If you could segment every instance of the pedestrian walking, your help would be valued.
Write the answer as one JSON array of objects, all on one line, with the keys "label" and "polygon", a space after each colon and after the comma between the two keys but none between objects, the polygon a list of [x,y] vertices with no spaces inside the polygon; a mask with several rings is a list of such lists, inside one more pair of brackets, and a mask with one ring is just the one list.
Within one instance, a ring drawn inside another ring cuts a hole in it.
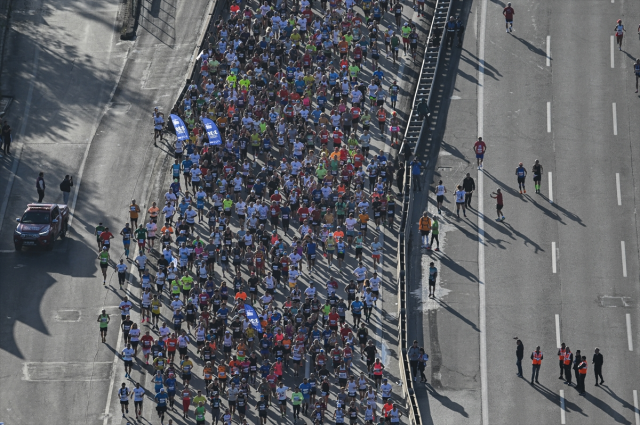
[{"label": "pedestrian walking", "polygon": [[564,379],[564,358],[566,350],[566,346],[564,342],[562,342],[557,354],[559,358],[559,361],[560,375],[558,379]]},{"label": "pedestrian walking", "polygon": [[425,120],[426,118],[430,116],[430,110],[427,103],[427,99],[423,97],[420,101],[417,106],[417,109],[418,115],[421,120]]},{"label": "pedestrian walking", "polygon": [[36,182],[36,187],[38,195],[38,203],[42,202],[45,195],[45,191],[46,185],[44,179],[44,173],[40,172]]},{"label": "pedestrian walking", "polygon": [[429,248],[429,234],[431,230],[432,226],[432,220],[428,217],[428,213],[425,211],[420,219],[419,224],[419,229],[421,234],[422,242],[421,248]]},{"label": "pedestrian walking", "polygon": [[447,191],[445,186],[443,184],[442,180],[438,180],[440,181],[436,187],[436,197],[437,203],[438,213],[441,214],[442,205],[444,200],[444,195]]},{"label": "pedestrian walking", "polygon": [[436,243],[436,248],[433,250],[438,251],[439,251],[439,223],[438,218],[434,216],[432,221],[431,234],[431,238],[430,247],[434,246],[433,245],[434,239]]},{"label": "pedestrian walking", "polygon": [[465,178],[463,179],[463,183],[462,185],[464,189],[465,193],[465,203],[466,207],[470,208],[471,207],[471,203],[473,192],[476,188],[474,179],[471,177],[470,173],[467,173]]},{"label": "pedestrian walking", "polygon": [[425,371],[427,362],[429,358],[428,354],[425,351],[423,347],[420,347],[419,352],[420,350],[420,357],[418,365],[418,370],[420,371],[421,377],[421,382],[427,383],[427,378],[424,372]]},{"label": "pedestrian walking", "polygon": [[418,371],[418,365],[421,357],[420,348],[418,345],[418,341],[414,340],[412,345],[408,348],[407,355],[409,360],[410,366],[414,381],[417,381]]},{"label": "pedestrian walking", "polygon": [[568,385],[572,385],[572,379],[571,368],[573,361],[573,354],[570,349],[571,348],[567,346],[565,350],[565,353],[563,363],[565,375],[565,380]]},{"label": "pedestrian walking", "polygon": [[523,166],[523,164],[521,161],[516,169],[515,174],[517,178],[520,194],[526,194],[525,181],[527,175],[527,171]]},{"label": "pedestrian walking", "polygon": [[458,39],[457,46],[458,48],[462,48],[463,36],[466,28],[464,23],[460,17],[458,16],[456,20],[457,38]]},{"label": "pedestrian walking", "polygon": [[505,217],[502,212],[503,206],[503,196],[501,191],[499,188],[495,191],[497,192],[492,192],[490,195],[491,198],[496,199],[496,207],[497,217],[496,221],[504,221]]},{"label": "pedestrian walking", "polygon": [[[604,361],[603,356],[600,352],[600,348],[596,347],[595,352],[593,356],[592,363],[594,366],[595,386],[603,385],[604,381],[602,374],[602,366]],[[598,384],[598,378],[600,378],[600,384]]]},{"label": "pedestrian walking", "polygon": [[429,275],[429,285],[428,283],[429,289],[429,298],[435,298],[435,289],[438,272],[437,268],[435,266],[434,262],[430,262]]},{"label": "pedestrian walking", "polygon": [[585,386],[585,382],[588,366],[587,357],[582,355],[581,361],[577,369],[577,379],[578,383],[577,388],[579,395],[584,395],[586,391]]},{"label": "pedestrian walking", "polygon": [[516,355],[517,359],[516,364],[518,369],[517,376],[519,377],[523,377],[522,367],[522,363],[524,352],[524,346],[521,340],[517,338],[516,345],[517,343]]},{"label": "pedestrian walking", "polygon": [[537,346],[535,351],[531,355],[532,364],[532,368],[531,385],[535,384],[534,383],[534,378],[536,383],[539,383],[538,379],[541,363],[543,359],[543,355],[540,350],[540,346]]},{"label": "pedestrian walking", "polygon": [[535,188],[535,193],[539,194],[540,192],[540,187],[543,170],[543,166],[540,164],[538,159],[536,159],[532,167],[532,171],[534,184]]},{"label": "pedestrian walking", "polygon": [[6,120],[4,122],[3,120],[2,131],[2,141],[3,151],[6,155],[10,155],[10,148],[12,140],[12,137],[11,132],[12,132],[11,127]]},{"label": "pedestrian walking", "polygon": [[412,181],[414,184],[414,191],[421,191],[421,186],[420,182],[421,174],[421,162],[414,158],[411,162],[410,165],[411,165]]},{"label": "pedestrian walking", "polygon": [[457,26],[455,20],[454,16],[450,16],[449,21],[446,26],[446,38],[447,36],[446,43],[447,47],[453,47]]},{"label": "pedestrian walking", "polygon": [[484,155],[486,151],[486,144],[483,140],[482,137],[478,137],[478,138],[474,145],[473,149],[476,155],[478,170],[482,170],[483,168],[483,163]]},{"label": "pedestrian walking", "polygon": [[63,197],[63,202],[64,204],[68,204],[71,188],[73,185],[73,181],[72,176],[68,175],[66,175],[64,179],[60,184],[60,190],[62,191]]},{"label": "pedestrian walking", "polygon": [[466,211],[465,192],[463,189],[462,185],[458,185],[455,193],[456,201],[456,206],[457,216],[459,217],[460,208],[462,208],[463,214],[465,218],[466,216]]}]

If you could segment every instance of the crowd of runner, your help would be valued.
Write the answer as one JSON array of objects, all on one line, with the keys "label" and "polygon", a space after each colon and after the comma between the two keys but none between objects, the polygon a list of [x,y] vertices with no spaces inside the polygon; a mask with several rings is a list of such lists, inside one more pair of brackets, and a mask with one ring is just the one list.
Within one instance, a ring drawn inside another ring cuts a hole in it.
[{"label": "crowd of runner", "polygon": [[[121,304],[125,373],[129,379],[134,362],[143,357],[153,378],[156,410],[163,424],[167,411],[178,409],[188,418],[194,408],[196,423],[246,423],[250,410],[255,410],[262,425],[270,414],[293,415],[294,422],[306,415],[313,423],[399,423],[402,414],[391,400],[393,387],[387,380],[374,339],[372,312],[381,306],[383,227],[393,230],[397,199],[392,184],[398,166],[384,149],[371,149],[374,136],[388,152],[399,142],[400,123],[395,110],[400,88],[396,81],[388,81],[377,60],[385,54],[397,64],[401,48],[405,54],[416,51],[418,39],[414,23],[402,21],[402,4],[368,0],[324,1],[314,11],[308,0],[293,3],[281,0],[254,7],[232,4],[228,20],[217,22],[208,36],[209,46],[199,57],[201,84],[191,83],[180,107],[171,112],[183,118],[191,138],[174,143],[175,160],[168,171],[173,178],[161,204],[148,208],[149,223],[137,222],[143,211],[133,199],[129,209],[130,221],[119,233],[141,284],[140,324],[131,321],[132,302],[125,296]],[[124,383],[118,391],[124,417],[132,399],[137,419],[141,418],[145,389]],[[105,280],[113,233],[101,225],[96,230]],[[222,137],[222,145],[211,146],[201,119],[213,119]],[[156,142],[164,140],[164,113],[153,112]],[[126,282],[127,263],[116,264],[121,289]],[[202,364],[202,374],[193,385],[195,364]],[[109,317],[104,313],[98,320],[106,333]]]}]

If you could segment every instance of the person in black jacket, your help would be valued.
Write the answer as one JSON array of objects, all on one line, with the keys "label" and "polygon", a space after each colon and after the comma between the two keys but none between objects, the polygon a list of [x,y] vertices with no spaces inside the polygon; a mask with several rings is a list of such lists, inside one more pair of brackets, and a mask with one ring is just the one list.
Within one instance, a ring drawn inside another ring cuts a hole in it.
[{"label": "person in black jacket", "polygon": [[595,352],[593,356],[592,364],[594,365],[594,372],[596,383],[595,381],[595,386],[599,386],[598,381],[598,376],[600,379],[600,385],[604,383],[604,380],[602,374],[602,366],[604,361],[603,356],[600,352],[600,348],[596,347]]},{"label": "person in black jacket", "polygon": [[471,203],[472,197],[473,192],[476,188],[474,179],[470,176],[470,173],[467,173],[465,178],[464,178],[462,186],[465,191],[465,202],[466,206],[470,208],[471,207]]},{"label": "person in black jacket", "polygon": [[576,381],[576,388],[580,394],[580,385],[579,372],[578,370],[580,365],[582,361],[582,356],[580,350],[576,350],[572,367]]},{"label": "person in black jacket", "polygon": [[522,370],[522,363],[524,352],[524,346],[521,340],[517,339],[516,343],[517,343],[516,355],[517,359],[516,363],[518,370],[517,376],[520,377],[524,376],[523,375]]},{"label": "person in black jacket", "polygon": [[67,175],[66,175],[64,179],[60,184],[60,190],[62,191],[63,195],[63,202],[64,204],[68,204],[71,188],[73,185],[73,180],[71,176]]}]

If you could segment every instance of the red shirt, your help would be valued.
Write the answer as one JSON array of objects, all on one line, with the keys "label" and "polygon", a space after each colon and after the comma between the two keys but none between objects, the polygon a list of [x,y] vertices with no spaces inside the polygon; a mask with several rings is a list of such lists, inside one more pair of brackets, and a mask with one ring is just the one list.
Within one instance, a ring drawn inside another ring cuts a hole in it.
[{"label": "red shirt", "polygon": [[278,193],[279,194],[275,194],[271,195],[270,199],[271,201],[280,202],[282,200],[282,196]]},{"label": "red shirt", "polygon": [[503,205],[503,197],[502,193],[497,193],[496,199],[496,203],[499,205]]},{"label": "red shirt", "polygon": [[145,335],[140,338],[141,344],[144,349],[150,349],[153,344],[153,337],[149,335]]},{"label": "red shirt", "polygon": [[338,313],[330,313],[328,316],[329,321],[328,322],[329,326],[337,326],[338,320],[339,320],[339,316]]},{"label": "red shirt", "polygon": [[270,206],[271,216],[274,217],[278,217],[280,214],[280,208],[277,204]]},{"label": "red shirt", "polygon": [[515,13],[513,8],[509,6],[508,6],[504,8],[503,13],[503,14],[507,20],[512,20],[513,18],[514,13]]},{"label": "red shirt", "polygon": [[100,235],[100,237],[106,245],[107,244],[111,243],[109,241],[113,236],[114,235],[110,232],[108,231],[103,231]]},{"label": "red shirt", "polygon": [[300,207],[297,212],[298,215],[301,223],[304,219],[307,219],[309,215],[309,211],[307,207]]},{"label": "red shirt", "polygon": [[478,154],[483,154],[486,150],[486,146],[485,142],[481,141],[477,141],[474,145],[474,149],[477,155]]}]

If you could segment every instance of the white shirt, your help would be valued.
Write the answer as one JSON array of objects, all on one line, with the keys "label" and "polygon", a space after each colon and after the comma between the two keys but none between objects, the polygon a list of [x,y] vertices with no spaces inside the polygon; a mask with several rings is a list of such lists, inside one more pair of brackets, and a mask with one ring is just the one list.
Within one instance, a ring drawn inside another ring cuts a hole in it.
[{"label": "white shirt", "polygon": [[284,400],[288,397],[286,397],[286,392],[289,388],[285,386],[281,387],[278,387],[276,390],[277,395],[279,400]]},{"label": "white shirt", "polygon": [[392,387],[392,385],[387,383],[388,384],[382,384],[380,387],[380,389],[382,393],[382,397],[389,398],[387,397],[391,397]]},{"label": "white shirt", "polygon": [[128,401],[129,397],[130,391],[129,389],[125,387],[126,388],[121,388],[118,390],[118,394],[121,401]]},{"label": "white shirt", "polygon": [[143,401],[145,393],[145,390],[141,387],[137,388],[135,388],[133,389],[134,399],[135,402],[139,402]]},{"label": "white shirt", "polygon": [[125,348],[122,353],[123,359],[126,361],[131,361],[133,356],[135,352],[134,349],[130,348]]},{"label": "white shirt", "polygon": [[129,301],[122,301],[119,306],[121,311],[121,314],[124,315],[128,315],[130,310],[132,307],[132,303]]}]

